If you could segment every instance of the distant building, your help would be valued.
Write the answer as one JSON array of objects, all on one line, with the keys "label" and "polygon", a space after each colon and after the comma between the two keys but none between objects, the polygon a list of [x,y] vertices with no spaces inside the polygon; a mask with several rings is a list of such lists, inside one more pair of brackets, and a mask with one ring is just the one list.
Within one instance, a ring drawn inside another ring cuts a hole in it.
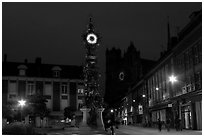
[{"label": "distant building", "polygon": [[[152,70],[148,73],[136,84],[130,89],[126,97],[127,99],[121,103],[119,110],[123,111],[127,110],[127,113],[130,120],[131,121],[136,124],[144,124],[148,123],[152,126],[155,126],[158,119],[164,122],[168,119],[172,120],[171,121],[171,127],[175,128],[179,118],[181,121],[182,128],[189,129],[202,130],[202,11],[192,13],[190,17],[191,19],[189,23],[182,29],[178,35],[177,42],[172,45],[168,45],[168,50],[161,58]],[[125,109],[124,104],[128,104]],[[130,111],[132,106],[134,110]]]},{"label": "distant building", "polygon": [[82,99],[84,88],[84,84],[82,78],[83,74],[83,70],[82,66],[57,65],[57,64],[41,64],[41,58],[36,58],[36,63],[30,63],[26,60],[23,62],[8,62],[5,55],[2,67],[2,98],[3,104],[13,100],[17,100],[22,98],[25,99],[29,96],[33,95],[37,92],[45,96],[48,102],[46,103],[47,107],[51,112],[50,115],[53,116],[58,116],[63,117],[64,108],[70,106],[78,110],[82,104]]},{"label": "distant building", "polygon": [[109,105],[113,105],[114,104],[125,96],[128,91],[128,88],[135,84],[138,81],[142,78],[144,74],[146,74],[150,68],[154,65],[155,61],[140,58],[140,51],[139,51],[135,48],[133,43],[131,41],[130,45],[127,50],[122,57],[121,51],[122,50],[113,48],[110,50],[106,49],[106,87],[104,99]]}]

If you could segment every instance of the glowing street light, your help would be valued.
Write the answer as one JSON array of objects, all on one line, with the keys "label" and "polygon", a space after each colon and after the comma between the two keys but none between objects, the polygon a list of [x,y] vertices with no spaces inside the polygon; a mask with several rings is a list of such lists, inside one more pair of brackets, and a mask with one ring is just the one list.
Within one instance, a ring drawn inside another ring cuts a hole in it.
[{"label": "glowing street light", "polygon": [[141,96],[144,98],[147,96],[144,94]]},{"label": "glowing street light", "polygon": [[21,100],[18,101],[18,102],[21,107],[25,106],[26,101],[21,99]]},{"label": "glowing street light", "polygon": [[26,101],[22,99],[18,101],[19,104],[21,108],[21,123],[22,121],[22,109],[25,105]]},{"label": "glowing street light", "polygon": [[159,89],[157,86],[156,88],[157,92]]},{"label": "glowing street light", "polygon": [[115,112],[112,110],[114,109],[109,110],[111,111],[111,113]]},{"label": "glowing street light", "polygon": [[177,81],[177,78],[173,75],[169,77],[169,80],[172,84]]},{"label": "glowing street light", "polygon": [[135,102],[135,100],[132,101]]}]

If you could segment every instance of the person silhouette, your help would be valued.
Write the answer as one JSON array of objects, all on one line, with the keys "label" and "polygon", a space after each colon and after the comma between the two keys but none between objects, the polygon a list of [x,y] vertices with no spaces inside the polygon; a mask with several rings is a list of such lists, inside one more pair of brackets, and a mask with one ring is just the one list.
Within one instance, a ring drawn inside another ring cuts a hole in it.
[{"label": "person silhouette", "polygon": [[160,119],[159,118],[157,122],[159,131],[161,131],[162,127],[162,124]]}]

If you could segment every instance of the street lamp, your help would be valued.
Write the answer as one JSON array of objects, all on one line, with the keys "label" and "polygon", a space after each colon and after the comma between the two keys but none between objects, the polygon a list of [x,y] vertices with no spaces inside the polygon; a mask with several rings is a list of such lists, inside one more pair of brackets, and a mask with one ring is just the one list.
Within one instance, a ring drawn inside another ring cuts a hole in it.
[{"label": "street lamp", "polygon": [[176,77],[173,75],[169,77],[169,81],[173,84],[175,82],[177,82],[177,77]]},{"label": "street lamp", "polygon": [[110,110],[112,114],[114,111],[113,109]]},{"label": "street lamp", "polygon": [[141,96],[144,98],[147,96],[144,94]]},{"label": "street lamp", "polygon": [[21,123],[22,121],[22,110],[25,105],[26,101],[22,99],[18,101],[19,104],[21,108]]}]

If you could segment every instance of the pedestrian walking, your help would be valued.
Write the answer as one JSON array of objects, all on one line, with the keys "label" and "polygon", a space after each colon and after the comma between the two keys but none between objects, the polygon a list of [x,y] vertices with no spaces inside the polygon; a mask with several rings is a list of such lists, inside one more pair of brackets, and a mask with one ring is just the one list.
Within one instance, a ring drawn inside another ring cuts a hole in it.
[{"label": "pedestrian walking", "polygon": [[170,119],[167,119],[166,124],[167,131],[170,131],[170,126],[171,122]]},{"label": "pedestrian walking", "polygon": [[179,122],[178,128],[179,126],[179,131],[182,131],[182,123],[181,119],[178,119],[178,124]]},{"label": "pedestrian walking", "polygon": [[177,116],[175,120],[175,126],[177,132],[179,129],[179,120]]},{"label": "pedestrian walking", "polygon": [[106,125],[107,125],[105,129],[105,130],[107,133],[109,128],[111,131],[111,135],[114,135],[115,133],[114,128],[114,124],[112,120],[110,119],[108,120]]},{"label": "pedestrian walking", "polygon": [[159,131],[161,131],[162,127],[162,123],[160,119],[159,118],[157,122]]}]

